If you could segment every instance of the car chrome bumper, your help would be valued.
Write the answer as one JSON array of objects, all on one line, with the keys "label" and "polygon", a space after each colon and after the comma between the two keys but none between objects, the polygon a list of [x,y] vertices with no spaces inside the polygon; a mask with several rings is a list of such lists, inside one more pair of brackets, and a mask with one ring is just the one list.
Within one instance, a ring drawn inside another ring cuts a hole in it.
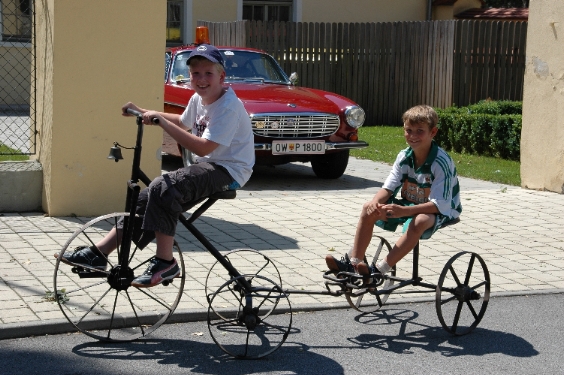
[{"label": "car chrome bumper", "polygon": [[[358,141],[356,142],[325,142],[325,150],[350,149],[357,149],[364,148],[368,147],[368,143],[363,141]],[[254,148],[255,150],[268,151],[272,149],[272,145],[269,143],[255,143]]]}]

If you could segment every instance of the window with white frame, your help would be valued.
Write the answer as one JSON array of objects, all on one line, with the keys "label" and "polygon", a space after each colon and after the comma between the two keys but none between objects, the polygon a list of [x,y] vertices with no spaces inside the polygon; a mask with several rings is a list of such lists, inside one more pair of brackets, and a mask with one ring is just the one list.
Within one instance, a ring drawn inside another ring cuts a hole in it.
[{"label": "window with white frame", "polygon": [[292,20],[292,8],[293,0],[243,0],[243,20],[280,21],[285,21],[287,22]]}]

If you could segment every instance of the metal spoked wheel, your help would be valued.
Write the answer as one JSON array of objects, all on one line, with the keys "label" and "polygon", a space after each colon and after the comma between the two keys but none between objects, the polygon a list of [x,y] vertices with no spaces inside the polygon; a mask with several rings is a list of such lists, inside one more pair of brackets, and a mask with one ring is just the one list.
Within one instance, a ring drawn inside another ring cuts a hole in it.
[{"label": "metal spoked wheel", "polygon": [[[236,358],[257,359],[269,355],[282,345],[290,332],[292,321],[291,305],[287,296],[278,285],[266,277],[255,275],[242,275],[226,282],[214,293],[208,297],[209,302],[208,315],[208,326],[212,339],[224,352]],[[251,290],[245,290],[242,283],[245,280],[249,281],[252,286]]]},{"label": "metal spoked wheel", "polygon": [[[181,271],[179,276],[166,285],[162,284],[149,288],[130,287],[129,282],[123,283],[119,281],[119,268],[118,255],[121,251],[121,246],[108,256],[108,266],[106,271],[101,271],[68,265],[60,261],[61,255],[82,246],[91,246],[104,237],[116,224],[121,216],[129,216],[129,213],[113,213],[91,220],[75,232],[66,243],[58,255],[55,267],[54,280],[54,295],[61,310],[70,323],[83,333],[99,340],[108,341],[131,341],[147,335],[163,324],[176,308],[182,295],[185,279],[185,273],[183,257],[178,244],[174,243],[173,252]],[[150,259],[155,255],[156,245],[154,240],[142,250],[131,244],[128,273],[128,281],[144,272]]]},{"label": "metal spoked wheel", "polygon": [[446,264],[441,273],[436,289],[436,309],[438,317],[444,329],[449,332],[456,335],[463,335],[469,333],[479,324],[485,313],[488,304],[490,292],[490,275],[484,260],[477,254],[469,252],[460,252],[451,258]]},{"label": "metal spoked wheel", "polygon": [[[224,258],[235,267],[240,274],[261,276],[274,281],[278,285],[282,288],[282,280],[279,272],[276,266],[268,257],[253,249],[235,249],[225,254]],[[211,306],[209,298],[222,286],[225,281],[232,278],[222,264],[216,261],[210,269],[206,278],[205,287],[205,292],[208,299],[208,303]],[[229,319],[222,316],[220,311],[216,311],[217,316],[223,319]]]},{"label": "metal spoked wheel", "polygon": [[[394,283],[394,281],[386,278],[380,286],[367,290],[366,293],[356,296],[352,293],[360,291],[358,290],[353,290],[349,293],[344,294],[350,306],[358,311],[365,313],[372,313],[380,309],[386,302],[390,294],[379,294],[378,291],[389,289]],[[375,263],[384,257],[387,253],[381,254],[384,249],[389,253],[392,248],[388,241],[382,237],[378,236],[374,236],[381,239],[376,252],[369,264]],[[395,277],[396,273],[396,267],[394,266],[390,271],[389,275]]]}]

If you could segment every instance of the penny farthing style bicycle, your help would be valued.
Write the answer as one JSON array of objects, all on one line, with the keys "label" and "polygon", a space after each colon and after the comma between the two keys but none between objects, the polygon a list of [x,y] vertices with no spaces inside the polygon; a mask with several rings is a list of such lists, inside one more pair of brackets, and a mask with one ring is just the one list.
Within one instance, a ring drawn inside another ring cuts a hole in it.
[{"label": "penny farthing style bicycle", "polygon": [[[60,251],[55,265],[54,282],[58,305],[65,316],[78,330],[96,339],[107,341],[129,341],[145,336],[161,326],[174,311],[180,301],[185,281],[185,272],[182,252],[175,241],[172,251],[181,269],[180,275],[171,282],[166,282],[153,288],[136,288],[130,286],[131,281],[145,270],[156,251],[155,239],[141,249],[132,242],[135,221],[131,218],[141,219],[135,212],[136,204],[141,187],[139,181],[148,186],[151,181],[140,168],[143,127],[141,114],[129,111],[137,116],[138,131],[131,174],[131,178],[127,183],[127,194],[125,212],[110,213],[91,220],[75,231]],[[103,238],[117,225],[120,220],[124,221],[121,240],[117,239],[115,245],[117,249],[108,256],[106,271],[81,265],[64,264],[61,260],[63,253],[94,245]],[[109,158],[113,158],[116,162],[122,158],[119,144],[115,143]]]},{"label": "penny farthing style bicycle", "polygon": [[[54,274],[54,289],[57,303],[67,320],[82,333],[102,341],[130,341],[145,337],[166,322],[176,309],[184,289],[186,276],[182,250],[175,240],[173,254],[182,270],[177,278],[150,288],[138,288],[131,285],[131,281],[142,273],[155,253],[156,245],[154,240],[141,248],[133,240],[137,227],[134,223],[142,219],[135,211],[137,200],[141,189],[140,182],[147,186],[152,182],[140,168],[143,131],[142,114],[129,109],[128,113],[136,116],[137,134],[131,177],[127,184],[126,211],[104,215],[89,221],[74,232],[58,254]],[[269,258],[252,249],[237,249],[223,254],[192,224],[219,199],[235,199],[237,191],[225,191],[203,198],[187,210],[197,207],[190,216],[181,215],[179,220],[217,260],[208,273],[205,288],[208,303],[208,325],[212,338],[223,351],[237,358],[260,358],[271,353],[282,345],[289,333],[292,319],[290,303],[286,294],[282,291],[280,274]],[[82,265],[65,264],[61,260],[63,253],[83,247],[94,245],[116,226],[120,220],[124,220],[121,240],[116,242],[116,250],[107,256],[108,266],[106,271]],[[121,148],[126,148],[115,142],[109,157],[117,162],[122,159]]]}]

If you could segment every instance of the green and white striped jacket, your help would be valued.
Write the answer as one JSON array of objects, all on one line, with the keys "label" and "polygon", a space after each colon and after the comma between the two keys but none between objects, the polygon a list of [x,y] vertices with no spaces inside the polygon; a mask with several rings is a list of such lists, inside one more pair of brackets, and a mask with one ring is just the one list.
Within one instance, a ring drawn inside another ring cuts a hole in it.
[{"label": "green and white striped jacket", "polygon": [[398,155],[390,173],[382,187],[392,192],[394,197],[399,192],[403,199],[415,204],[419,204],[431,201],[436,205],[440,213],[452,219],[457,219],[462,211],[460,199],[460,189],[455,165],[449,155],[433,141],[430,152],[424,164],[415,171],[415,160],[413,150],[409,147],[401,151]]}]

